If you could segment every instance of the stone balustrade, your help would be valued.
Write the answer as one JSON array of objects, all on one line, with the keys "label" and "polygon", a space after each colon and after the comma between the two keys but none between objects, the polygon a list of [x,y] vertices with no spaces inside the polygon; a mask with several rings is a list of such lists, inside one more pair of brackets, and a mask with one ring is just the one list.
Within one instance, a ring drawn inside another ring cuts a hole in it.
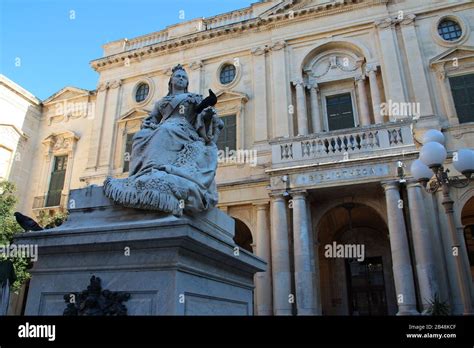
[{"label": "stone balustrade", "polygon": [[144,47],[150,45],[166,41],[168,38],[168,34],[166,30],[162,30],[164,31],[156,32],[154,33],[149,35],[143,36],[127,41],[126,45],[124,50],[126,51],[130,50]]},{"label": "stone balustrade", "polygon": [[280,166],[284,164],[299,165],[308,164],[308,160],[315,160],[319,163],[325,163],[344,160],[351,160],[381,155],[386,155],[402,153],[407,153],[415,150],[414,140],[412,133],[412,120],[387,123],[355,128],[307,135],[290,138],[277,139],[270,142],[272,147],[272,157],[273,163]]}]

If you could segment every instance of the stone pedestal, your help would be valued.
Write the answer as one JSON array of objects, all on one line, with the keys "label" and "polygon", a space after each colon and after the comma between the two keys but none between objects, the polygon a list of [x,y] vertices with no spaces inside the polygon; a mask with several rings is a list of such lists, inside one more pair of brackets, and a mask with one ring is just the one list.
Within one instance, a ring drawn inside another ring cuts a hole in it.
[{"label": "stone pedestal", "polygon": [[102,278],[102,289],[130,293],[131,297],[125,304],[129,315],[253,315],[253,278],[255,273],[265,270],[265,262],[242,249],[238,249],[233,241],[234,221],[227,215],[216,209],[190,217],[186,215],[181,217],[149,211],[126,208],[114,205],[102,192],[102,187],[93,186],[89,188],[71,191],[69,203],[74,205],[67,222],[59,228],[40,232],[27,233],[16,239],[16,243],[27,244],[38,244],[39,256],[31,271],[31,278],[25,315],[61,315],[66,307],[63,297],[67,293],[85,290],[92,275]]}]

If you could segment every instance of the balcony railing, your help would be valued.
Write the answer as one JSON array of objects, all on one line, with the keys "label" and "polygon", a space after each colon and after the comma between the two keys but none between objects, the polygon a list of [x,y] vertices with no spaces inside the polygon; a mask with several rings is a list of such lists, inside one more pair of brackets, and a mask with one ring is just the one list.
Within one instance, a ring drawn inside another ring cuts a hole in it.
[{"label": "balcony railing", "polygon": [[362,128],[356,128],[340,130],[331,132],[314,134],[289,138],[278,139],[271,142],[272,148],[272,160],[274,165],[278,165],[290,163],[292,165],[305,164],[310,160],[314,160],[318,163],[323,163],[344,160],[349,160],[380,155],[401,153],[415,150],[414,142],[412,132],[412,121],[403,121],[395,123],[390,123],[366,126]]},{"label": "balcony railing", "polygon": [[57,207],[65,207],[67,206],[68,196],[67,194],[57,193],[51,193],[46,195],[34,197],[33,204],[33,209],[37,209]]}]

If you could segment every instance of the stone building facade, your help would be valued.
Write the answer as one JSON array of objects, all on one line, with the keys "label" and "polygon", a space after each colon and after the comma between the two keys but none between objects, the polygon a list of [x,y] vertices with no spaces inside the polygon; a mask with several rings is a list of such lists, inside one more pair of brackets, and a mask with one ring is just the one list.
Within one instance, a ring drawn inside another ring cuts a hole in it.
[{"label": "stone building facade", "polygon": [[[103,56],[90,63],[100,75],[97,88],[94,92],[68,86],[43,102],[36,136],[28,191],[21,195],[26,213],[52,212],[67,208],[69,190],[95,184],[100,186],[107,176],[126,176],[130,140],[157,99],[165,95],[172,66],[180,62],[189,73],[189,91],[206,95],[209,87],[218,95],[217,110],[227,126],[220,145],[224,153],[218,169],[219,208],[236,219],[236,242],[268,262],[268,271],[256,275],[255,312],[259,315],[388,315],[421,313],[436,294],[449,303],[455,315],[464,311],[441,194],[430,195],[410,177],[409,166],[418,156],[422,136],[428,128],[444,131],[450,169],[454,151],[461,148],[474,148],[474,33],[474,4],[467,0],[277,0],[256,2],[249,7],[213,17],[183,22],[148,35],[106,43]],[[460,241],[460,254],[472,301],[474,297],[472,278],[474,271],[474,185],[451,190]],[[349,245],[363,254],[342,257],[336,251]]]}]

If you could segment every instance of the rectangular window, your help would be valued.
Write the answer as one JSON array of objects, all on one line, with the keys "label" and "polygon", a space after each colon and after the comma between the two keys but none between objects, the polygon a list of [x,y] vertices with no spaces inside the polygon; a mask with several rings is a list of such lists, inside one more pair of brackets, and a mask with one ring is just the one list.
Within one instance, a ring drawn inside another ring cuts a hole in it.
[{"label": "rectangular window", "polygon": [[218,150],[226,151],[226,148],[228,149],[227,151],[236,150],[236,115],[231,115],[227,116],[220,117],[224,122],[224,127],[221,132],[217,144]]},{"label": "rectangular window", "polygon": [[449,82],[451,87],[452,94],[458,118],[460,123],[474,122],[474,74],[468,74],[449,78]]},{"label": "rectangular window", "polygon": [[133,141],[133,137],[136,133],[127,133],[126,138],[125,149],[123,159],[123,172],[127,172],[129,171],[130,163],[132,148]]},{"label": "rectangular window", "polygon": [[49,188],[46,200],[46,206],[48,207],[59,206],[61,202],[61,196],[64,185],[66,169],[67,169],[67,156],[56,156],[54,159],[54,163],[53,170],[51,176]]},{"label": "rectangular window", "polygon": [[353,112],[351,94],[349,93],[342,94],[336,95],[326,97],[326,102],[328,123],[329,131],[341,129],[352,128],[355,126]]}]

